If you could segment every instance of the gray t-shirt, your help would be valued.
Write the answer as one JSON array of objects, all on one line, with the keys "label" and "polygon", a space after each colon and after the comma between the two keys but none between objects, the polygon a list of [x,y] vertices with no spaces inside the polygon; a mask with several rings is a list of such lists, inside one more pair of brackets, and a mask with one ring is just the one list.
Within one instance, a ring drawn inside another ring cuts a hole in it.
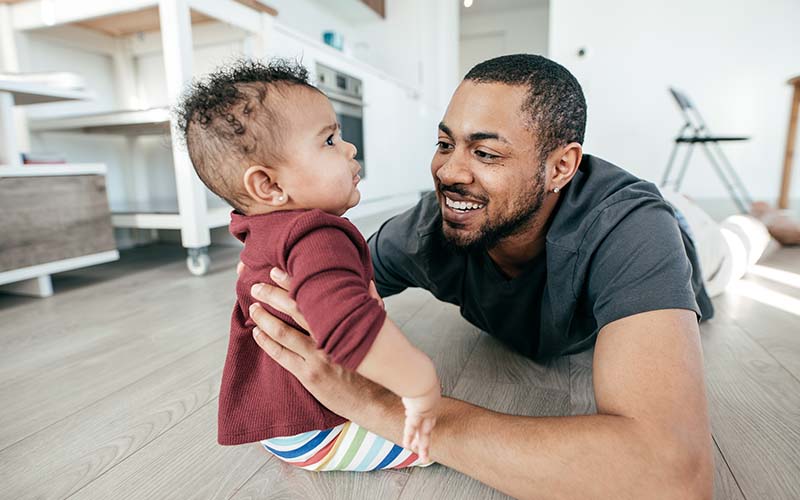
[{"label": "gray t-shirt", "polygon": [[615,320],[646,311],[675,308],[693,310],[701,320],[713,316],[713,307],[703,287],[701,271],[692,240],[679,226],[672,208],[661,196],[656,187],[605,161],[585,154],[575,177],[563,190],[546,236],[545,249],[521,275],[509,280],[501,274],[486,252],[464,255],[452,252],[442,245],[440,208],[434,193],[427,193],[415,207],[387,221],[369,240],[377,289],[381,296],[393,295],[409,287],[422,287],[441,300],[458,306],[464,318],[525,356],[539,360],[582,351],[593,346],[600,328]]}]

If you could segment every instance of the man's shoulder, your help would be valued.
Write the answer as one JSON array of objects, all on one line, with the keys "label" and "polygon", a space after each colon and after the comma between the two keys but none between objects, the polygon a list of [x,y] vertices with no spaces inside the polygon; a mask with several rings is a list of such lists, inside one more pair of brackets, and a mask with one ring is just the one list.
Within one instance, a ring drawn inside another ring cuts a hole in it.
[{"label": "man's shoulder", "polygon": [[[602,240],[622,220],[634,213],[651,213],[640,209],[656,205],[671,211],[670,205],[664,200],[655,184],[639,178],[626,170],[599,158],[586,154],[575,176],[563,194],[547,236],[548,243],[577,251],[586,240]],[[646,219],[641,223],[646,226]]]}]

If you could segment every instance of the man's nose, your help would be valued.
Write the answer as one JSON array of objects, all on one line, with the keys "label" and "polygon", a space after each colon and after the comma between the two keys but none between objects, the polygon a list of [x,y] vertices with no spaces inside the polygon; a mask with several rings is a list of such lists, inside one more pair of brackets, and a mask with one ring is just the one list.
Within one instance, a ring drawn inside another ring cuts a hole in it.
[{"label": "man's nose", "polygon": [[461,184],[470,184],[473,180],[471,172],[468,163],[461,153],[455,151],[447,157],[445,162],[436,172],[436,176],[442,184],[448,185]]}]

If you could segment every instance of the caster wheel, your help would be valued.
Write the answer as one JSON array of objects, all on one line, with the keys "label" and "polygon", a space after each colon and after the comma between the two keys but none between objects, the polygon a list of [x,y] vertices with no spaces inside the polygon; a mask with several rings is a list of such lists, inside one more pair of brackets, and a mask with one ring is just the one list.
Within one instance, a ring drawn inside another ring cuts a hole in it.
[{"label": "caster wheel", "polygon": [[186,260],[187,267],[191,274],[197,276],[201,276],[207,274],[210,268],[211,259],[205,248],[201,249],[189,249],[189,254]]}]

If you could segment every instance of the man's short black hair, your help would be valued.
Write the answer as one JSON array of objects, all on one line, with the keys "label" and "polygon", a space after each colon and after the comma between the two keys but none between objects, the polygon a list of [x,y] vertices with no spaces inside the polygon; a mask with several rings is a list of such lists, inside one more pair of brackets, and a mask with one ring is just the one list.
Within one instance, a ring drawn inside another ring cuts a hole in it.
[{"label": "man's short black hair", "polygon": [[249,204],[241,180],[242,169],[253,164],[269,165],[282,159],[286,117],[284,98],[292,87],[301,86],[316,90],[309,82],[307,69],[297,62],[283,59],[273,59],[267,63],[243,59],[217,69],[202,79],[193,81],[174,111],[192,162],[199,177],[209,189],[240,211]]},{"label": "man's short black hair", "polygon": [[583,144],[586,121],[586,102],[580,85],[574,76],[565,68],[557,63],[542,56],[527,54],[517,54],[498,57],[483,62],[473,67],[463,79],[479,83],[501,83],[528,87],[528,95],[522,110],[529,115],[530,123],[539,143],[539,151],[541,159],[558,147],[574,142]]}]

